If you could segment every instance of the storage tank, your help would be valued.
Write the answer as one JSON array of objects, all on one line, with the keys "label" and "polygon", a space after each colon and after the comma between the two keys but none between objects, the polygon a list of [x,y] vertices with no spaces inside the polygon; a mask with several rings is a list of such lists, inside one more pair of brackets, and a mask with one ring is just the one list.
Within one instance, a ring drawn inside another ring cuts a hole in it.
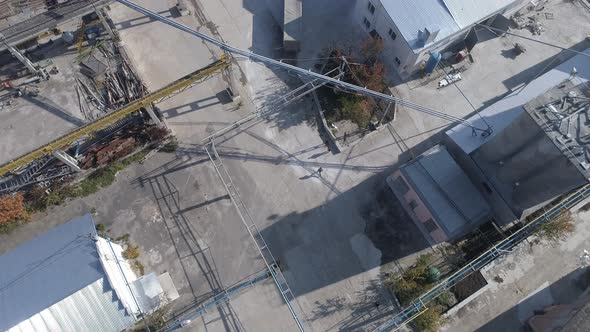
[{"label": "storage tank", "polygon": [[440,53],[435,51],[435,52],[430,53],[430,57],[427,62],[424,71],[428,74],[432,73],[440,61],[442,57]]}]

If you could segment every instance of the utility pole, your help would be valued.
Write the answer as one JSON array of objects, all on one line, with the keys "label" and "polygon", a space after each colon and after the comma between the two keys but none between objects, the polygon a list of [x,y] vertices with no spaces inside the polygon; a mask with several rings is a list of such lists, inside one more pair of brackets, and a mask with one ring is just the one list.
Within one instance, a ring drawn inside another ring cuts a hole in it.
[{"label": "utility pole", "polygon": [[40,77],[46,80],[49,80],[49,75],[45,70],[41,69],[27,58],[15,47],[11,46],[6,42],[5,37],[1,32],[0,34],[0,39],[12,55],[18,59],[29,71],[32,74]]}]

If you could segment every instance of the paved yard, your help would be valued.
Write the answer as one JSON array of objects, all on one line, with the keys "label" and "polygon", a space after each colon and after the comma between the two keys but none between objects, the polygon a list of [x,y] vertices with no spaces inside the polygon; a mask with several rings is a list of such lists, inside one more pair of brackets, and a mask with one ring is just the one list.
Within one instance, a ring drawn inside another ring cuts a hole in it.
[{"label": "paved yard", "polygon": [[583,212],[576,216],[576,230],[567,240],[554,246],[544,242],[538,243],[532,238],[516,247],[511,254],[504,256],[491,264],[482,271],[491,286],[482,294],[450,318],[442,331],[479,331],[483,332],[502,331],[528,331],[525,327],[526,322],[534,313],[550,305],[572,303],[589,285],[588,260],[583,259],[584,250],[590,249],[590,213]]}]

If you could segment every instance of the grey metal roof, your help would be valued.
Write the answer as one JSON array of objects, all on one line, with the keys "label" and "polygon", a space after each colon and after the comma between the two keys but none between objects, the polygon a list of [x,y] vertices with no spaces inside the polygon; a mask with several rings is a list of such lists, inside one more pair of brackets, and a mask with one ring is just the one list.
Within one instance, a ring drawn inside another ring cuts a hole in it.
[{"label": "grey metal roof", "polygon": [[459,26],[459,27],[464,28],[478,22],[514,2],[516,0],[482,0],[478,1],[470,0],[443,0],[444,3],[452,16]]},{"label": "grey metal roof", "polygon": [[414,50],[420,49],[425,46],[419,40],[419,30],[424,30],[426,27],[431,33],[440,30],[434,41],[441,40],[478,22],[514,2],[516,0],[400,0],[380,0],[387,13],[392,19],[411,48]]},{"label": "grey metal roof", "polygon": [[57,303],[26,320],[22,321],[17,325],[8,330],[8,332],[26,332],[33,331],[37,332],[52,331],[72,332],[85,331],[121,331],[133,325],[136,320],[132,317],[125,314],[125,310],[110,287],[107,278],[102,278]]},{"label": "grey metal roof", "polygon": [[490,213],[490,208],[488,204],[467,176],[450,155],[444,146],[439,145],[432,148],[421,155],[414,161],[402,166],[401,171],[412,184],[413,188],[419,195],[424,203],[428,205],[430,211],[435,217],[437,222],[444,229],[448,236],[452,237],[467,230],[463,227],[471,227],[485,219]]},{"label": "grey metal roof", "polygon": [[[471,153],[504,129],[525,110],[521,107],[531,100],[547,91],[569,77],[573,67],[577,68],[576,82],[582,83],[590,80],[590,65],[588,65],[588,57],[581,55],[577,55],[562,63],[551,70],[532,81],[523,88],[507,96],[480,112],[481,117],[493,127],[493,134],[487,137],[482,137],[481,135],[473,136],[471,129],[462,125],[458,125],[447,131],[446,135],[460,148],[467,154]],[[467,120],[475,126],[481,128],[486,128],[485,124],[479,115],[475,115]],[[590,54],[590,48],[582,52]]]},{"label": "grey metal roof", "polygon": [[[93,237],[96,233],[92,219],[90,215],[86,215],[59,226],[12,250],[0,256],[0,325],[0,331],[6,330],[34,316],[62,300],[67,299],[67,305],[76,308],[82,306],[83,302],[77,302],[78,296],[70,296],[106,277],[101,266]],[[90,298],[82,297],[85,301],[96,302],[88,307],[98,309],[109,304],[101,304],[101,297]],[[76,315],[65,317],[75,325],[75,320],[82,320],[86,318]],[[109,294],[110,290],[107,286],[101,291],[105,294]],[[116,298],[111,296],[107,299],[113,303],[117,302]],[[105,317],[105,319],[125,319],[121,318]],[[126,313],[117,311],[117,316]]]},{"label": "grey metal roof", "polygon": [[426,28],[431,32],[439,31],[436,40],[442,39],[460,30],[460,26],[455,21],[441,0],[381,0],[382,5],[412,49],[418,49],[424,46],[419,43],[418,31]]}]

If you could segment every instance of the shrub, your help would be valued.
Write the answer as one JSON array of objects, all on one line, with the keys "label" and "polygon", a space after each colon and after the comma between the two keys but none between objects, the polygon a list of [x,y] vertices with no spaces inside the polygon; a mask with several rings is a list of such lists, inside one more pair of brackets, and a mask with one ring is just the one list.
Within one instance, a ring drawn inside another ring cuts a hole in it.
[{"label": "shrub", "polygon": [[161,152],[170,153],[171,153],[175,152],[179,145],[177,140],[176,137],[171,137],[173,138],[160,149]]},{"label": "shrub", "polygon": [[96,225],[96,229],[99,236],[101,237],[105,237],[107,236],[106,232],[107,232],[106,226],[103,224],[100,223]]},{"label": "shrub", "polygon": [[370,120],[370,113],[367,109],[367,101],[363,99],[353,96],[344,96],[339,99],[341,106],[341,112],[343,118],[348,119],[355,123],[361,128],[366,128]]},{"label": "shrub", "polygon": [[566,212],[551,220],[545,222],[540,225],[536,232],[539,237],[549,240],[551,242],[556,243],[563,240],[575,230],[575,225],[572,216],[570,212]]},{"label": "shrub", "polygon": [[415,265],[406,270],[401,276],[394,277],[386,281],[387,284],[396,295],[401,304],[405,306],[411,303],[416,298],[429,289],[432,285],[428,277],[428,268],[432,259],[432,255],[421,255],[418,259]]},{"label": "shrub", "polygon": [[0,197],[0,224],[5,224],[12,223],[20,221],[25,220],[29,217],[29,215],[25,208],[24,199],[22,193],[17,193],[14,195],[7,195]]},{"label": "shrub", "polygon": [[145,273],[145,269],[143,265],[139,260],[135,260],[133,263],[132,268],[137,275],[139,276],[143,276]]},{"label": "shrub", "polygon": [[375,38],[369,37],[362,42],[360,53],[370,62],[375,62],[377,58],[381,53],[384,47],[383,38]]},{"label": "shrub", "polygon": [[155,311],[147,316],[145,320],[139,321],[136,325],[131,331],[136,332],[141,332],[148,331],[146,325],[149,326],[149,330],[154,331],[159,331],[165,328],[169,319],[170,307],[169,305],[164,305]]},{"label": "shrub", "polygon": [[424,312],[417,317],[412,321],[412,325],[419,331],[424,332],[438,332],[441,325],[443,321],[442,318],[442,308],[439,306],[434,306],[429,308]]},{"label": "shrub", "polygon": [[123,252],[123,257],[127,259],[136,259],[140,254],[138,246],[128,245],[126,249]]},{"label": "shrub", "polygon": [[146,133],[150,141],[154,141],[155,142],[163,140],[169,134],[169,130],[163,126],[153,126],[146,129]]},{"label": "shrub", "polygon": [[357,83],[365,86],[369,89],[380,92],[384,91],[386,87],[385,81],[385,77],[386,73],[385,66],[380,62],[376,62],[371,65],[359,65],[351,66],[351,70],[353,71],[355,77],[359,82]]}]

